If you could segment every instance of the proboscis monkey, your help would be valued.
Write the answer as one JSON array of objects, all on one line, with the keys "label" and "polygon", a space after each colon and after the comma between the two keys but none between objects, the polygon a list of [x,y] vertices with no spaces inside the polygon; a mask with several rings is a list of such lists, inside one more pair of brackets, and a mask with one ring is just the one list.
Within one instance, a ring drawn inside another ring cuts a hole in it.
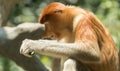
[{"label": "proboscis monkey", "polygon": [[[46,55],[54,57],[59,58],[63,61],[63,71],[73,71],[75,70],[69,70],[72,65],[70,64],[72,63],[76,70],[75,71],[118,71],[118,66],[119,62],[118,59],[118,55],[116,47],[114,42],[112,38],[107,30],[103,25],[97,18],[94,14],[89,11],[83,9],[78,7],[72,6],[67,6],[61,3],[56,2],[49,4],[43,11],[40,16],[39,21],[40,23],[44,23],[45,25],[46,30],[49,29],[49,33],[53,34],[55,35],[51,37],[55,37],[56,41],[57,40],[61,42],[56,42],[52,40],[24,40],[22,45],[21,46],[20,53],[26,56],[31,57],[31,56],[29,53],[32,51],[36,52],[40,54]],[[65,65],[65,69],[64,67]],[[83,70],[82,68],[83,66]]]}]

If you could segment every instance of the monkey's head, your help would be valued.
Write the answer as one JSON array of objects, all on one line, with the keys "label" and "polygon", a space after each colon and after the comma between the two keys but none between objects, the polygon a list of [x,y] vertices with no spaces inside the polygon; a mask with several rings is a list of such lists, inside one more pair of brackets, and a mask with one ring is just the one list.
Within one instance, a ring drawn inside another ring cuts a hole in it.
[{"label": "monkey's head", "polygon": [[65,10],[67,10],[67,6],[61,3],[55,2],[50,4],[42,11],[42,12],[39,18],[39,23],[45,24],[46,22],[50,24],[49,28],[50,27],[52,26],[53,29],[57,31],[57,30],[61,31],[60,30],[65,28],[68,27],[69,23],[70,25],[72,20],[69,20],[73,17],[72,16],[68,14],[70,13]]},{"label": "monkey's head", "polygon": [[42,23],[54,21],[54,19],[59,18],[60,17],[60,13],[61,15],[64,9],[65,9],[65,5],[61,3],[55,2],[50,4],[42,11],[42,12],[39,19],[39,22]]}]

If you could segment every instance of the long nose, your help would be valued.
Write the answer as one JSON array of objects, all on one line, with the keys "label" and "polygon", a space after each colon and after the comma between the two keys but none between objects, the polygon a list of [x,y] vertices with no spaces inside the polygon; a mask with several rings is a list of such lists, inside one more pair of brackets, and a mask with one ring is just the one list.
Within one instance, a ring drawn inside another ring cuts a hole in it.
[{"label": "long nose", "polygon": [[39,23],[44,24],[45,20],[46,22],[46,17],[44,16],[40,16],[38,20]]}]

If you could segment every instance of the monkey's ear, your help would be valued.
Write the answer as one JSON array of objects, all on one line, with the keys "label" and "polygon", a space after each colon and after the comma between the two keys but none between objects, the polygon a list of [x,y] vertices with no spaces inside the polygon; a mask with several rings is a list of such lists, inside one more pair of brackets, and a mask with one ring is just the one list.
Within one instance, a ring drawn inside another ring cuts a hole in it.
[{"label": "monkey's ear", "polygon": [[53,12],[55,13],[62,13],[64,11],[60,10],[56,10],[56,11]]}]

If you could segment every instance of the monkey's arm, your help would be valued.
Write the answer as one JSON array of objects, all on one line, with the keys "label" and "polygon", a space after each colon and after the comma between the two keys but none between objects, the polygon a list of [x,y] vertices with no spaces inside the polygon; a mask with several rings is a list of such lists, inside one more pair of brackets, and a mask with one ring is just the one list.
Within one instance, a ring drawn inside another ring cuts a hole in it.
[{"label": "monkey's arm", "polygon": [[93,61],[91,62],[95,61],[93,62],[99,61],[100,57],[98,50],[99,49],[94,49],[99,47],[98,46],[96,43],[89,43],[90,41],[81,42],[77,43],[62,43],[51,40],[31,40],[27,39],[23,41],[20,51],[20,53],[25,55],[26,56],[30,57],[32,56],[28,54],[32,51],[32,50],[40,54],[46,55],[54,57],[62,58],[63,57],[71,57],[76,59],[81,60],[85,62],[89,62]]}]

